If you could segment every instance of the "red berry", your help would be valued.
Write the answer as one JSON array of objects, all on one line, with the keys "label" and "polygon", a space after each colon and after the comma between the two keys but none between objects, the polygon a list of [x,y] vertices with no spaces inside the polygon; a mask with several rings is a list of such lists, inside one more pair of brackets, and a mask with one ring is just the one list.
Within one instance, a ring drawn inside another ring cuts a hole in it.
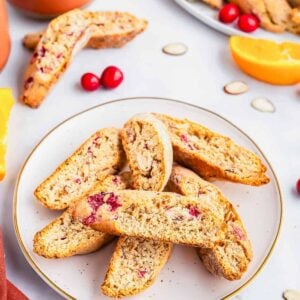
[{"label": "red berry", "polygon": [[226,4],[228,5],[224,5],[219,12],[219,20],[224,23],[231,23],[237,19],[240,14],[240,11],[237,5],[233,4]]},{"label": "red berry", "polygon": [[296,189],[299,194],[300,194],[300,180],[299,178],[296,184]]},{"label": "red berry", "polygon": [[101,76],[101,82],[104,87],[108,89],[112,89],[115,88],[120,85],[123,80],[124,76],[121,70],[115,66],[108,66],[103,72]]},{"label": "red berry", "polygon": [[99,88],[100,84],[100,80],[95,74],[91,73],[86,73],[82,75],[81,80],[81,85],[84,90],[89,91],[93,91]]},{"label": "red berry", "polygon": [[239,29],[247,33],[255,31],[259,26],[259,20],[255,15],[251,14],[243,14],[245,15],[241,15],[238,21],[238,25]]}]

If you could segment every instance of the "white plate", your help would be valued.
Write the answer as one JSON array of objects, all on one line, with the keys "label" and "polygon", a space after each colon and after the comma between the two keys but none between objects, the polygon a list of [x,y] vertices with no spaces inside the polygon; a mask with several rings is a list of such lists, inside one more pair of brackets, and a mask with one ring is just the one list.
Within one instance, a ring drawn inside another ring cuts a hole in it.
[{"label": "white plate", "polygon": [[32,241],[35,233],[61,213],[50,211],[34,200],[33,192],[37,185],[44,179],[89,136],[95,131],[102,127],[115,126],[120,127],[130,117],[139,112],[154,112],[167,113],[179,117],[185,117],[199,122],[218,132],[229,136],[242,145],[256,153],[261,157],[268,168],[268,175],[271,180],[269,184],[261,187],[253,187],[225,182],[215,182],[236,206],[244,221],[254,248],[254,258],[247,272],[241,280],[232,282],[219,278],[214,277],[205,270],[195,252],[191,247],[176,246],[173,254],[154,285],[133,299],[220,299],[233,294],[249,283],[262,268],[269,257],[277,239],[281,224],[282,212],[282,201],[280,189],[275,175],[270,165],[256,144],[244,133],[237,127],[217,114],[193,105],[173,100],[154,98],[136,98],[109,102],[81,113],[63,122],[46,135],[31,153],[21,170],[16,186],[14,201],[14,221],[17,238],[26,258],[36,272],[52,287],[66,298],[89,299],[106,299],[99,291],[99,287],[104,277],[109,260],[114,248],[114,243],[97,252],[89,255],[56,260],[45,259],[32,252]]},{"label": "white plate", "polygon": [[261,38],[268,39],[280,42],[281,41],[292,41],[299,42],[299,36],[287,32],[281,33],[272,33],[260,28],[254,32],[250,34],[245,33],[239,30],[236,26],[236,24],[225,24],[219,21],[217,17],[218,11],[205,4],[200,2],[200,0],[193,2],[186,0],[174,0],[175,2],[192,15],[210,27],[214,29],[227,35],[239,35],[252,37],[257,38]]}]

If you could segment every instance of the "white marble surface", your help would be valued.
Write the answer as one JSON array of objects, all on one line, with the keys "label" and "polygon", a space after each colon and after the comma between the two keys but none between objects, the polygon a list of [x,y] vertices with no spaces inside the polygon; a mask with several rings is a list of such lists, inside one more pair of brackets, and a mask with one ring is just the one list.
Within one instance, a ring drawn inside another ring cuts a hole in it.
[{"label": "white marble surface", "polygon": [[[276,87],[253,80],[240,72],[232,62],[228,49],[228,38],[208,28],[182,10],[171,0],[149,0],[145,1],[131,0],[98,0],[91,5],[91,9],[111,9],[126,10],[148,19],[150,23],[149,29],[123,49],[94,51],[86,50],[79,53],[74,62],[43,105],[38,110],[33,110],[17,102],[11,115],[9,135],[9,145],[7,158],[8,174],[4,181],[0,183],[0,223],[3,229],[8,277],[32,299],[60,299],[59,295],[48,287],[29,266],[19,249],[13,228],[12,215],[13,191],[18,171],[30,151],[51,128],[66,118],[85,109],[112,99],[137,96],[156,96],[180,99],[213,110],[232,121],[252,137],[266,154],[276,171],[283,190],[285,201],[284,221],[280,238],[273,254],[266,266],[253,282],[239,295],[239,299],[281,299],[282,291],[287,288],[300,289],[300,240],[300,198],[295,191],[295,183],[300,174],[300,111],[299,86],[287,87]],[[9,63],[0,76],[0,87],[12,87],[17,99],[22,73],[31,55],[21,46],[21,38],[26,33],[44,28],[43,22],[29,19],[9,8],[10,26],[13,45]],[[115,64],[123,69],[126,79],[118,89],[111,91],[98,91],[90,94],[82,92],[78,86],[81,74],[86,71],[100,72],[106,65]],[[263,114],[250,108],[250,101],[257,96],[265,96],[272,100],[277,108],[276,114]],[[222,86],[234,79],[244,80],[250,85],[250,92],[240,96],[230,96],[223,93]],[[189,47],[189,53],[180,57],[165,56],[161,51],[162,46],[173,41],[185,42]]]}]

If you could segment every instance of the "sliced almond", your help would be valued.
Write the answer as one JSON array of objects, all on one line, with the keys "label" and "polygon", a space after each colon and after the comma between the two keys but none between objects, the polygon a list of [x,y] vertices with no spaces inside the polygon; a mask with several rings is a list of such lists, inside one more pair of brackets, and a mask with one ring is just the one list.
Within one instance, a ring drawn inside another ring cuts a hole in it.
[{"label": "sliced almond", "polygon": [[287,289],[289,290],[285,290],[283,294],[283,298],[286,300],[300,300],[300,292],[293,290]]},{"label": "sliced almond", "polygon": [[185,54],[188,50],[188,48],[185,44],[181,43],[172,43],[165,45],[162,50],[164,51],[163,52],[169,55],[173,55],[176,56]]},{"label": "sliced almond", "polygon": [[260,97],[255,99],[251,102],[251,106],[255,109],[261,112],[266,112],[273,113],[277,110],[276,109],[273,103],[268,99],[263,97]]},{"label": "sliced almond", "polygon": [[249,89],[248,85],[244,82],[240,81],[234,81],[229,83],[224,86],[224,91],[229,94],[233,95],[237,95],[242,94],[248,91]]}]

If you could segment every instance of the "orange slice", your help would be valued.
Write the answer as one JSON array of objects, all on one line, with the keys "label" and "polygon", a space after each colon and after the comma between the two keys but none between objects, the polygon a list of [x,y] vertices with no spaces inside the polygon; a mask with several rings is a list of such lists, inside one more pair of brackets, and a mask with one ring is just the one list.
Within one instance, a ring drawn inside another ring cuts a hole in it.
[{"label": "orange slice", "polygon": [[230,47],[233,58],[235,62],[239,67],[242,70],[249,75],[259,80],[277,85],[288,85],[295,84],[300,82],[300,44],[290,42],[286,42],[279,44],[272,41],[260,39],[256,39],[244,37],[232,36],[230,39]]},{"label": "orange slice", "polygon": [[7,146],[7,133],[8,123],[10,112],[14,102],[13,100],[12,91],[9,89],[4,88],[0,88],[0,180],[4,179],[5,173],[5,157]]}]

